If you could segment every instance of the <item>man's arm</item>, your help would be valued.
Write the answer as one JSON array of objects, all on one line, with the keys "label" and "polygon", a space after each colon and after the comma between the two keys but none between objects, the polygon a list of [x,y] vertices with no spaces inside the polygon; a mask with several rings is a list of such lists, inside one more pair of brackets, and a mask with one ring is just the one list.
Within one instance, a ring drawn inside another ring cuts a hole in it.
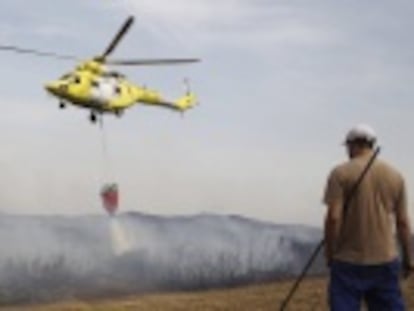
[{"label": "man's arm", "polygon": [[328,264],[331,262],[333,255],[337,239],[338,239],[342,220],[342,204],[335,203],[331,203],[326,207],[328,208],[327,213],[325,219],[324,236],[325,240],[325,257]]},{"label": "man's arm", "polygon": [[341,182],[337,171],[333,170],[329,176],[327,182],[325,190],[324,198],[324,202],[327,206],[327,210],[325,218],[324,234],[325,242],[325,256],[328,266],[332,259],[335,248],[336,242],[338,238],[340,230],[342,220],[343,204],[343,187]]},{"label": "man's arm", "polygon": [[402,260],[404,276],[408,277],[411,271],[414,269],[412,253],[412,237],[411,233],[410,222],[407,209],[407,199],[405,185],[403,182],[399,197],[397,201],[396,208],[396,224],[398,239],[401,246],[402,252]]}]

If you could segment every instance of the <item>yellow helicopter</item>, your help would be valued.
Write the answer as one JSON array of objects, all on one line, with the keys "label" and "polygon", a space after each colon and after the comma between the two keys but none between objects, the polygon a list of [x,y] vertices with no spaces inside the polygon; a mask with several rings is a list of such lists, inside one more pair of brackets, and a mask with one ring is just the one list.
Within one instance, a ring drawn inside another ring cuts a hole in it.
[{"label": "yellow helicopter", "polygon": [[[59,107],[63,109],[68,104],[72,104],[76,106],[90,110],[90,121],[94,123],[106,113],[113,114],[119,117],[123,114],[124,110],[138,103],[163,107],[177,111],[182,112],[195,106],[197,102],[196,96],[187,88],[186,94],[174,101],[165,100],[157,91],[151,90],[128,81],[125,75],[115,71],[109,71],[105,65],[121,65],[132,66],[180,64],[197,62],[201,60],[192,58],[184,59],[142,59],[120,60],[109,60],[108,57],[114,50],[134,22],[134,17],[130,16],[126,20],[103,54],[92,59],[81,62],[73,71],[63,75],[62,77],[55,81],[50,82],[45,85],[45,89],[51,94],[59,99]],[[0,50],[11,51],[26,54],[33,54],[39,56],[45,56],[63,59],[78,60],[77,57],[46,52],[6,45],[0,45]]]}]

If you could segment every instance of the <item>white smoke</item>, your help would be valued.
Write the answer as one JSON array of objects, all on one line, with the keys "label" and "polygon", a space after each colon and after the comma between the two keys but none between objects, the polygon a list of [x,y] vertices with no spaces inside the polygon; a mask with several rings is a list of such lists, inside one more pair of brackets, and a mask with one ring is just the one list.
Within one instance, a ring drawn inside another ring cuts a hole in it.
[{"label": "white smoke", "polygon": [[79,217],[45,216],[20,216],[0,215],[0,298],[6,297],[8,302],[37,301],[62,299],[84,295],[85,291],[92,295],[113,292],[130,294],[142,291],[187,290],[236,285],[288,276],[299,272],[315,243],[302,242],[302,239],[318,241],[321,233],[319,229],[297,226],[285,226],[262,222],[237,216],[222,216],[211,214],[184,216],[161,216],[136,213],[124,213],[113,217],[92,215]]}]

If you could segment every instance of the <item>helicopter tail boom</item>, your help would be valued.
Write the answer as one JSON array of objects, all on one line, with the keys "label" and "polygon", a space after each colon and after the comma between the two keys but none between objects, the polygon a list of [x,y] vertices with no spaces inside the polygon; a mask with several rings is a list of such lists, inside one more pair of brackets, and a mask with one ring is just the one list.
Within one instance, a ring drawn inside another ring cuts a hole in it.
[{"label": "helicopter tail boom", "polygon": [[187,94],[178,99],[174,102],[174,105],[176,109],[182,112],[192,108],[197,104],[197,99],[194,93],[187,93]]}]

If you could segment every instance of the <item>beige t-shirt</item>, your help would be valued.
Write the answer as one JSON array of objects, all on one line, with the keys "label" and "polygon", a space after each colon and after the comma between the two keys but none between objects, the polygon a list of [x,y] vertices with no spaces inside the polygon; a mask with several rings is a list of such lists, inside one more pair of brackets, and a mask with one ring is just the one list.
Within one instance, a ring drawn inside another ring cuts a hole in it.
[{"label": "beige t-shirt", "polygon": [[405,187],[403,178],[398,171],[383,161],[377,159],[370,168],[349,202],[346,213],[343,208],[346,198],[370,159],[371,153],[349,161],[334,168],[329,176],[325,190],[324,203],[330,206],[338,206],[338,212],[342,219],[339,236],[335,244],[333,259],[359,264],[379,264],[391,261],[398,256],[394,226],[394,216],[397,212],[407,215],[407,203]]}]

